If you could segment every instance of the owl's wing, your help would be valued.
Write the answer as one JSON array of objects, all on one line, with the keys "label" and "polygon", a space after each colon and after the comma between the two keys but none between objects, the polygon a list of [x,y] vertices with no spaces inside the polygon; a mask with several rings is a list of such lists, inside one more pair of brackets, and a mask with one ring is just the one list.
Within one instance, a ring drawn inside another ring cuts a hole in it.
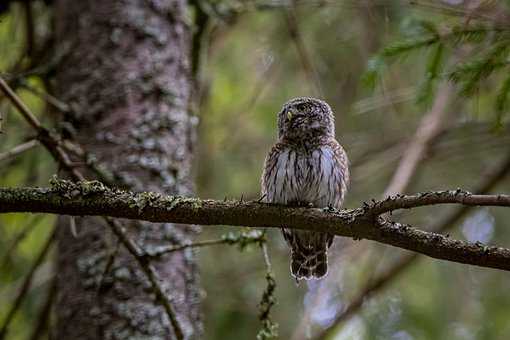
[{"label": "owl's wing", "polygon": [[273,202],[273,198],[274,194],[278,169],[277,170],[278,163],[278,159],[282,152],[284,148],[283,144],[277,142],[271,149],[265,159],[263,173],[261,179],[261,189],[262,201],[270,203]]},{"label": "owl's wing", "polygon": [[340,172],[340,176],[338,176],[338,183],[336,183],[339,191],[339,200],[336,201],[335,208],[340,209],[343,203],[346,192],[347,191],[350,179],[349,168],[349,161],[346,153],[342,146],[334,139],[332,139],[326,144],[332,149],[335,164],[335,168]]}]

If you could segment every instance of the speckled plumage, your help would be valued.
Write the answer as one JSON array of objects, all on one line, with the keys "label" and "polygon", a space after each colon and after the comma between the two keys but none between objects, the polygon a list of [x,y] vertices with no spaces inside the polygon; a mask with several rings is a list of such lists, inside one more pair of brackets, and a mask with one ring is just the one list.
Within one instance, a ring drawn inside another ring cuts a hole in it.
[{"label": "speckled plumage", "polygon": [[[347,156],[341,145],[335,139],[333,114],[328,104],[320,100],[312,98],[295,98],[286,103],[278,115],[278,140],[272,148],[266,158],[262,178],[262,193],[265,202],[302,206],[311,204],[315,207],[328,207],[341,208],[349,180],[348,161]],[[298,280],[303,279],[320,278],[327,274],[327,248],[331,245],[334,235],[325,233],[286,229],[282,228],[284,237],[291,249],[291,273]]]}]

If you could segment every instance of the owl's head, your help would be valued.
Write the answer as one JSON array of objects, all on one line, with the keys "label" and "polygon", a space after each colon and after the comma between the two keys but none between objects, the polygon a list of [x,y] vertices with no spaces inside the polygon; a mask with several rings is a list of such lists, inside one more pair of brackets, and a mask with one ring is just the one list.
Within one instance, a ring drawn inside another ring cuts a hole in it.
[{"label": "owl's head", "polygon": [[291,139],[307,139],[328,136],[334,137],[334,117],[330,106],[325,102],[318,99],[306,97],[300,97],[287,101],[278,116],[278,134],[279,138],[285,137]]}]

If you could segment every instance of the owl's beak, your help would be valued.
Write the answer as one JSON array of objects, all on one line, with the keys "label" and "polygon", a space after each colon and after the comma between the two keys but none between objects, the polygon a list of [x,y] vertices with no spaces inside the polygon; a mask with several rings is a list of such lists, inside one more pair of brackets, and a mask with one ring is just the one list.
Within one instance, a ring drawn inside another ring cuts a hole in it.
[{"label": "owl's beak", "polygon": [[289,121],[291,120],[293,115],[293,111],[289,109],[286,114],[287,116],[287,120]]}]

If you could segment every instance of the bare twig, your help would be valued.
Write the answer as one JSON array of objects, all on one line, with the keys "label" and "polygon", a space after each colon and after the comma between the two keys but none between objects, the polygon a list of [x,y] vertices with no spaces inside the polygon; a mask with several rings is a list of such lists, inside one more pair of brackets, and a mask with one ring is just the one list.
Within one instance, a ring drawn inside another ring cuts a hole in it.
[{"label": "bare twig", "polygon": [[298,22],[297,17],[295,12],[295,8],[294,4],[285,10],[286,21],[291,39],[295,45],[299,57],[304,71],[309,80],[312,85],[313,83],[318,96],[323,97],[323,93],[321,85],[320,79],[307,49],[300,31]]},{"label": "bare twig", "polygon": [[190,248],[196,248],[214,245],[226,244],[229,242],[224,239],[219,239],[215,240],[209,240],[190,243],[186,243],[175,245],[165,246],[161,246],[155,249],[147,250],[147,255],[151,257],[159,257],[173,252],[180,251]]},{"label": "bare twig", "polygon": [[372,95],[367,98],[361,99],[353,104],[354,111],[358,114],[363,114],[372,111],[381,110],[385,107],[389,106],[393,106],[396,104],[401,103],[415,99],[418,91],[415,86],[392,90],[394,91],[387,92],[386,91],[379,95]]},{"label": "bare twig", "polygon": [[[124,184],[120,178],[114,176],[100,166],[94,156],[90,154],[77,145],[67,140],[63,140],[59,135],[52,133],[40,124],[39,120],[35,116],[30,110],[16,94],[8,84],[0,77],[0,90],[7,96],[29,124],[36,130],[38,134],[36,138],[43,144],[57,162],[66,170],[70,172],[75,179],[80,180],[84,179],[83,175],[79,172],[69,158],[66,152],[67,151],[81,158],[84,163],[97,175],[99,179],[110,184]],[[68,105],[60,102],[59,106]]]},{"label": "bare twig", "polygon": [[47,240],[39,254],[30,268],[16,297],[4,320],[4,323],[0,329],[0,340],[4,340],[8,330],[8,328],[12,319],[19,308],[30,288],[34,274],[39,267],[46,256],[56,236],[56,227]]},{"label": "bare twig", "polygon": [[35,25],[33,12],[32,7],[32,3],[29,1],[24,1],[25,22],[26,34],[26,53],[30,58],[33,54],[35,49]]},{"label": "bare twig", "polygon": [[118,238],[114,248],[113,249],[110,253],[106,264],[100,279],[97,290],[97,294],[101,294],[103,291],[104,284],[106,276],[108,275],[110,271],[114,264],[115,260],[120,248],[120,243]]},{"label": "bare twig", "polygon": [[161,284],[159,277],[155,269],[150,263],[149,259],[134,241],[129,238],[121,225],[117,221],[107,218],[106,219],[112,230],[138,263],[150,282],[157,299],[163,306],[172,325],[175,335],[178,340],[184,339],[184,335],[177,318],[176,313],[169,298],[169,295],[165,293],[164,289]]},{"label": "bare twig", "polygon": [[0,77],[0,88],[6,96],[10,99],[13,104],[18,110],[29,124],[37,131],[42,127],[38,119],[33,115],[29,109],[20,99],[7,83]]},{"label": "bare twig", "polygon": [[57,292],[57,281],[55,277],[50,284],[50,286],[46,300],[39,313],[37,318],[37,322],[35,326],[29,339],[32,340],[36,340],[40,339],[48,328],[51,314],[51,309],[54,302],[56,298]]},{"label": "bare twig", "polygon": [[229,233],[220,238],[221,239],[200,241],[168,246],[160,246],[146,251],[146,255],[153,257],[159,257],[174,252],[183,250],[189,248],[197,248],[207,246],[224,244],[233,245],[238,245],[242,248],[254,243],[262,245],[266,240],[265,234],[257,230],[247,232],[242,232],[238,234]]},{"label": "bare twig", "polygon": [[20,87],[24,88],[33,94],[37,96],[58,110],[58,111],[66,113],[72,111],[69,105],[49,93],[40,90],[35,87],[30,85],[27,81],[20,81]]},{"label": "bare twig", "polygon": [[[0,134],[4,133],[3,132],[3,121],[4,119],[3,108],[4,107],[0,106]],[[1,105],[1,101],[0,103]]]},{"label": "bare twig", "polygon": [[443,84],[439,90],[437,96],[431,109],[423,118],[418,127],[414,136],[411,140],[409,145],[404,153],[398,166],[383,196],[384,197],[405,192],[421,160],[424,156],[430,146],[436,138],[443,130],[445,126],[445,120],[449,112],[448,106],[453,96],[453,86],[450,84]]},{"label": "bare twig", "polygon": [[5,251],[4,258],[0,263],[0,271],[3,271],[5,267],[9,262],[15,250],[20,242],[24,240],[27,235],[31,232],[41,218],[43,216],[37,216],[37,217],[30,219],[20,232],[17,234],[6,248],[7,250]]},{"label": "bare twig", "polygon": [[1,153],[0,154],[0,161],[3,161],[16,157],[21,154],[33,148],[38,145],[38,141],[33,139],[21,144],[20,144],[5,152]]},{"label": "bare twig", "polygon": [[372,216],[380,215],[384,213],[404,209],[408,209],[430,205],[443,204],[452,204],[456,203],[468,206],[510,206],[510,195],[476,195],[459,189],[454,191],[445,191],[427,192],[419,194],[406,196],[402,195],[391,196],[384,200],[376,203],[370,208]]},{"label": "bare twig", "polygon": [[11,101],[18,111],[23,117],[32,127],[38,133],[37,138],[46,148],[57,162],[73,175],[73,177],[79,180],[83,180],[84,178],[82,174],[73,166],[66,153],[61,149],[59,140],[48,130],[42,126],[37,118],[16,94],[8,84],[0,77],[0,89]]}]

